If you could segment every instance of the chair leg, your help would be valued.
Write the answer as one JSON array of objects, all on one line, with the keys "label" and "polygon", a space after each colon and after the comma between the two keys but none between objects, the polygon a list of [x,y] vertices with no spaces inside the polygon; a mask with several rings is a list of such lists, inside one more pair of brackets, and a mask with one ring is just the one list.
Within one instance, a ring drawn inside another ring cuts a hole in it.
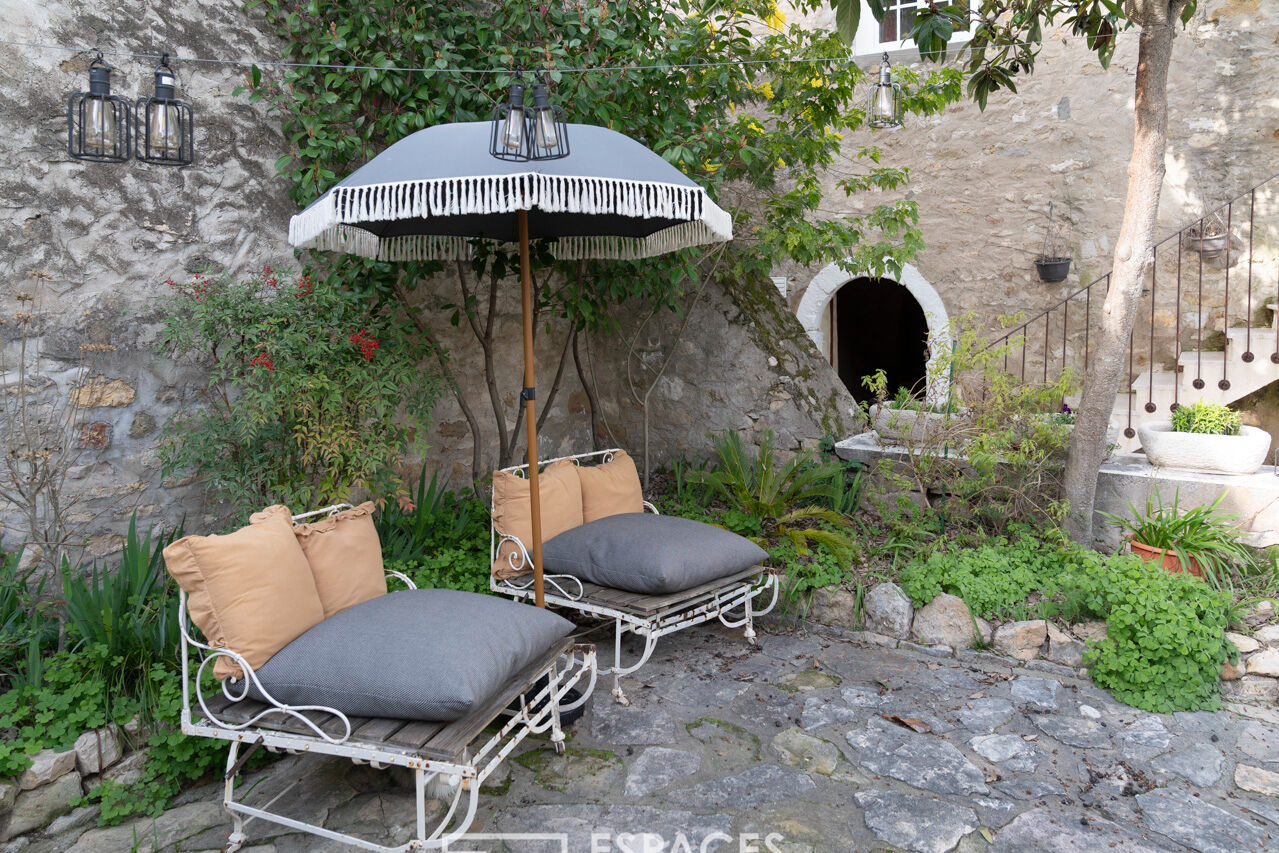
[{"label": "chair leg", "polygon": [[619,618],[615,622],[615,645],[614,670],[614,684],[611,694],[619,704],[626,706],[631,703],[622,689],[620,682],[621,677],[618,671],[621,669],[623,623]]},{"label": "chair leg", "polygon": [[549,692],[548,701],[550,705],[551,723],[551,732],[550,739],[556,754],[565,754],[565,736],[561,727],[560,710],[558,698],[559,688],[559,669],[557,664],[552,666],[548,674],[548,682]]},{"label": "chair leg", "polygon": [[224,800],[223,804],[232,818],[233,826],[227,842],[222,849],[222,853],[235,853],[240,850],[247,839],[242,816],[237,812],[231,809],[230,805],[234,802],[234,781],[235,775],[233,771],[237,763],[240,743],[233,741],[229,751],[224,789]]},{"label": "chair leg", "polygon": [[747,597],[745,604],[745,625],[744,636],[748,644],[754,646],[758,645],[756,637],[756,633],[753,627],[753,598]]}]

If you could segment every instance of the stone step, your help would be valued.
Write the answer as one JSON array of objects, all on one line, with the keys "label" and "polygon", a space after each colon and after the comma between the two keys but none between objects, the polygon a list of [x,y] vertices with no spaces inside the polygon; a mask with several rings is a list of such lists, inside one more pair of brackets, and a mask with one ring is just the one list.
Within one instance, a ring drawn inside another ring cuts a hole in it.
[{"label": "stone step", "polygon": [[1246,351],[1251,350],[1257,358],[1267,358],[1278,350],[1276,341],[1279,336],[1273,328],[1264,328],[1254,327],[1250,329],[1241,327],[1226,330],[1227,344],[1227,351],[1237,356],[1241,356]]}]

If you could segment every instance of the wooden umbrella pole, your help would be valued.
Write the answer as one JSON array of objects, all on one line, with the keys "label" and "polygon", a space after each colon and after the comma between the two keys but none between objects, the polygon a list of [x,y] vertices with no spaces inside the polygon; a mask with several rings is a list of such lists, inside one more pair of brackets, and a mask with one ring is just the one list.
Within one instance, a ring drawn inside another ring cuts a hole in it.
[{"label": "wooden umbrella pole", "polygon": [[519,210],[517,214],[521,277],[524,372],[524,388],[520,398],[524,401],[527,432],[528,472],[530,495],[535,602],[538,607],[545,607],[544,594],[541,511],[540,500],[535,391],[535,375],[533,337],[533,300],[530,261],[528,210]]}]

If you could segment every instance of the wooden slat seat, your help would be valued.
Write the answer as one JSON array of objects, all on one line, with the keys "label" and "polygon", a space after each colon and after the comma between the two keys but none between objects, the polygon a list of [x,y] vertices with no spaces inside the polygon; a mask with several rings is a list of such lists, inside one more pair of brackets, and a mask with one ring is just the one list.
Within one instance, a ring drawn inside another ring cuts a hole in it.
[{"label": "wooden slat seat", "polygon": [[[732,575],[727,576],[690,589],[674,593],[655,595],[629,592],[582,581],[582,596],[574,601],[613,609],[643,617],[666,610],[681,603],[724,590],[735,583],[746,582],[763,574],[767,570],[761,566],[755,566]],[[558,603],[563,599],[549,586],[547,597]],[[563,585],[571,591],[576,585],[570,581]]]},{"label": "wooden slat seat", "polygon": [[[503,689],[460,720],[448,722],[410,721],[385,718],[350,717],[351,733],[347,744],[365,744],[391,751],[421,756],[428,759],[451,762],[461,761],[468,745],[515,699],[532,688],[541,674],[561,656],[569,652],[575,640],[566,637],[511,679]],[[229,723],[244,723],[268,708],[264,703],[248,699],[232,703],[221,693],[207,703],[212,714]],[[314,737],[314,732],[294,717],[276,713],[265,717],[250,727]],[[304,714],[330,736],[340,737],[344,730],[340,719],[330,714],[312,711]]]}]

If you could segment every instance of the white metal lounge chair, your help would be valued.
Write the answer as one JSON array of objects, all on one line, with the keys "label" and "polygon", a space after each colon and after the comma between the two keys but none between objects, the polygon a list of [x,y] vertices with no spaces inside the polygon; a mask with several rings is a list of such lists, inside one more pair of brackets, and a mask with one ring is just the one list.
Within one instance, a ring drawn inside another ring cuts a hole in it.
[{"label": "white metal lounge chair", "polygon": [[[349,716],[332,708],[317,706],[289,706],[272,698],[245,659],[231,649],[215,648],[194,638],[185,592],[179,594],[183,704],[180,730],[187,735],[230,741],[223,802],[233,819],[233,829],[223,853],[239,850],[246,840],[245,825],[257,818],[375,852],[444,849],[466,832],[474,820],[481,784],[527,735],[548,732],[556,751],[564,751],[559,713],[581,706],[591,694],[596,679],[595,648],[565,637],[517,675],[499,692],[462,719],[446,723]],[[289,785],[261,807],[235,801],[235,779],[251,754],[262,746],[272,752],[307,753],[336,756],[379,769],[396,765],[414,771],[416,795],[416,826],[414,838],[398,847],[388,847],[266,810],[293,786]],[[213,696],[205,696],[201,683],[206,669],[219,656],[230,657],[246,674],[241,682],[224,681]],[[428,827],[426,816],[427,791],[445,793],[446,813],[434,826]],[[569,690],[587,679],[576,702],[560,705]],[[294,521],[347,508],[344,504],[294,516]],[[482,739],[490,725],[505,714],[510,717],[497,731]],[[416,586],[400,572],[386,571],[412,589]],[[249,683],[267,702],[249,699]]]},{"label": "white metal lounge chair", "polygon": [[[613,676],[612,696],[621,704],[630,704],[621,686],[621,677],[636,673],[650,658],[660,637],[716,619],[729,628],[744,627],[745,640],[755,645],[754,617],[769,613],[777,603],[780,577],[776,569],[760,565],[677,593],[649,595],[600,586],[565,575],[544,575],[546,604],[615,623],[614,665],[602,671]],[[501,546],[508,541],[515,547],[509,561],[516,571],[532,565],[530,556],[519,538],[500,534],[493,525],[490,505],[491,561],[496,561]],[[490,590],[518,599],[534,599],[531,574],[500,580],[490,574]],[[617,448],[540,461],[539,469],[566,458],[579,465],[603,464],[612,460]],[[622,666],[622,639],[628,632],[644,638],[644,647],[637,661],[629,666]],[[518,476],[526,476],[527,464],[501,469]],[[756,598],[768,594],[768,605],[760,609],[755,606]],[[648,512],[659,513],[654,505],[646,500],[642,503]]]}]

